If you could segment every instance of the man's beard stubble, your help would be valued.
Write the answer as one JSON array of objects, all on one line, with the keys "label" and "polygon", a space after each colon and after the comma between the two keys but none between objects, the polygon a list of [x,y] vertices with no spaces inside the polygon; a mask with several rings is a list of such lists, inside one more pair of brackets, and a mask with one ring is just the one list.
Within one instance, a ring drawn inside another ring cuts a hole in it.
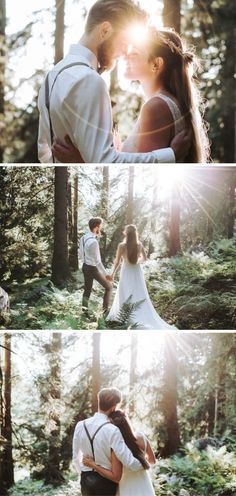
[{"label": "man's beard stubble", "polygon": [[101,73],[108,70],[112,70],[115,67],[116,61],[111,55],[111,49],[112,41],[110,40],[106,40],[100,45],[98,49],[98,53],[99,71]]}]

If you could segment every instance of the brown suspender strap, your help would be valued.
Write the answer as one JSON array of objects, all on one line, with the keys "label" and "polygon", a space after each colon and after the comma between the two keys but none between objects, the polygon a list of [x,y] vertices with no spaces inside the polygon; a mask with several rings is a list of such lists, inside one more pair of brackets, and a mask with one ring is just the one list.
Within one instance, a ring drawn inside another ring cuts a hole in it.
[{"label": "brown suspender strap", "polygon": [[[48,111],[49,121],[50,131],[50,133],[51,147],[53,143],[53,131],[50,113],[50,100],[53,89],[57,79],[60,74],[67,69],[72,67],[75,66],[84,66],[88,67],[93,70],[94,70],[92,67],[85,63],[79,62],[75,63],[72,63],[65,66],[59,70],[54,80],[50,92],[49,85],[49,72],[47,75],[45,81],[45,104]],[[54,158],[52,155],[53,159],[53,163],[54,162]]]},{"label": "brown suspender strap", "polygon": [[83,239],[83,246],[84,252],[83,256],[84,254],[83,258],[85,259],[83,261],[86,265],[86,260],[85,249],[85,245],[89,239],[95,239],[95,238],[91,236],[92,237],[90,237],[85,240],[84,241],[84,236]]},{"label": "brown suspender strap", "polygon": [[93,435],[92,438],[90,435],[86,425],[85,420],[83,423],[85,431],[90,442],[92,452],[94,461],[95,461],[94,443],[94,441],[95,437],[102,427],[110,423],[109,421],[104,423],[100,425]]}]

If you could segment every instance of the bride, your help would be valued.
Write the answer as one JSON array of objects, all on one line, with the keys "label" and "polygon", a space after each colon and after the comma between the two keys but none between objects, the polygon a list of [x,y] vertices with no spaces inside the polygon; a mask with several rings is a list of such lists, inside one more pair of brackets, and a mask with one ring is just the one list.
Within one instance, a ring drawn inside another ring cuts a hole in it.
[{"label": "bride", "polygon": [[124,303],[131,298],[131,303],[142,302],[132,315],[132,322],[142,329],[150,329],[154,330],[169,329],[174,329],[169,324],[162,320],[155,310],[149,297],[141,264],[147,260],[147,257],[143,245],[139,240],[136,226],[132,225],[128,225],[125,229],[125,238],[123,242],[119,244],[113,269],[111,275],[113,280],[122,261],[120,277],[114,300],[110,311],[106,320],[116,320],[121,309]]},{"label": "bride", "polygon": [[[168,147],[175,136],[184,129],[191,130],[192,138],[192,144],[185,162],[190,163],[204,163],[209,161],[209,142],[201,112],[201,101],[194,77],[194,68],[196,59],[191,51],[185,49],[183,41],[177,33],[169,29],[158,30],[154,27],[149,27],[146,34],[146,38],[138,43],[133,44],[130,51],[126,57],[126,78],[140,82],[144,93],[145,101],[133,131],[123,145],[120,151],[133,152],[147,152],[162,148]],[[53,153],[58,160],[63,163],[84,163],[79,151],[67,137],[65,136],[66,146],[58,141],[53,144]]]},{"label": "bride", "polygon": [[133,456],[137,458],[143,466],[143,470],[135,471],[135,472],[123,467],[121,463],[117,458],[114,452],[112,450],[111,459],[112,465],[111,470],[102,467],[96,464],[94,460],[89,456],[83,456],[83,464],[91,468],[104,477],[115,481],[120,480],[117,496],[155,496],[155,492],[148,472],[149,464],[156,464],[155,456],[148,440],[143,433],[138,433],[134,434],[132,427],[125,413],[119,410],[109,413],[109,418],[113,424],[119,428],[126,444],[132,452]]}]

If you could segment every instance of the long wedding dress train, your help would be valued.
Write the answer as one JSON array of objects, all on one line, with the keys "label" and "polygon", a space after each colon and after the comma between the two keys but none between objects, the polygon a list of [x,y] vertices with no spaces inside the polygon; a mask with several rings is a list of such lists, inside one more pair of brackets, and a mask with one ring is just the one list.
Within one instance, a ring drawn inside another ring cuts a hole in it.
[{"label": "long wedding dress train", "polygon": [[131,264],[127,259],[123,258],[119,281],[114,300],[110,311],[108,315],[107,320],[115,321],[116,320],[121,309],[125,302],[131,297],[131,303],[135,303],[144,300],[132,315],[131,319],[132,323],[137,325],[137,329],[154,330],[175,329],[175,327],[170,325],[160,317],[153,306],[148,293],[142,267],[139,263],[135,264]]}]

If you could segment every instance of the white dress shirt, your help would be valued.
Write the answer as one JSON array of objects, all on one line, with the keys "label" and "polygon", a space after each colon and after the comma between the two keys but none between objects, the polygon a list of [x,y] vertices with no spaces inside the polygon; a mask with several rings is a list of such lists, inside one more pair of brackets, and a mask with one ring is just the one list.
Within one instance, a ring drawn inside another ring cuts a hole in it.
[{"label": "white dress shirt", "polygon": [[101,273],[105,276],[109,274],[108,273],[102,264],[100,251],[99,244],[96,238],[96,234],[92,233],[93,232],[89,232],[83,236],[82,237],[80,241],[80,257],[83,262],[88,265],[96,267],[99,271]]},{"label": "white dress shirt", "polygon": [[[154,163],[158,162],[167,163],[175,162],[175,155],[171,148],[162,149],[148,153],[125,153],[116,151],[113,143],[111,102],[107,86],[104,80],[97,72],[98,62],[94,53],[80,44],[71,45],[68,55],[51,70],[49,76],[49,87],[51,88],[57,73],[61,68],[69,64],[77,62],[87,63],[90,67],[80,66],[75,66],[67,69],[60,74],[50,96],[50,114],[55,137],[63,141],[66,134],[68,134],[75,146],[79,149],[85,163]],[[52,162],[51,144],[48,112],[45,103],[45,83],[43,83],[39,95],[38,104],[40,115],[39,123],[38,152],[40,162],[47,163]]]},{"label": "white dress shirt", "polygon": [[[101,428],[94,439],[94,444],[95,462],[104,468],[111,470],[111,448],[123,465],[131,470],[136,471],[140,470],[143,468],[139,461],[134,457],[129,449],[126,445],[119,429],[111,423],[109,423]],[[73,439],[73,465],[78,473],[82,471],[91,471],[91,467],[86,467],[82,462],[83,455],[93,456],[92,453],[91,445],[84,428],[83,421],[80,421],[76,426]],[[108,417],[103,413],[97,412],[94,416],[86,420],[86,426],[89,432],[90,436],[92,436],[100,425],[109,421]]]}]

